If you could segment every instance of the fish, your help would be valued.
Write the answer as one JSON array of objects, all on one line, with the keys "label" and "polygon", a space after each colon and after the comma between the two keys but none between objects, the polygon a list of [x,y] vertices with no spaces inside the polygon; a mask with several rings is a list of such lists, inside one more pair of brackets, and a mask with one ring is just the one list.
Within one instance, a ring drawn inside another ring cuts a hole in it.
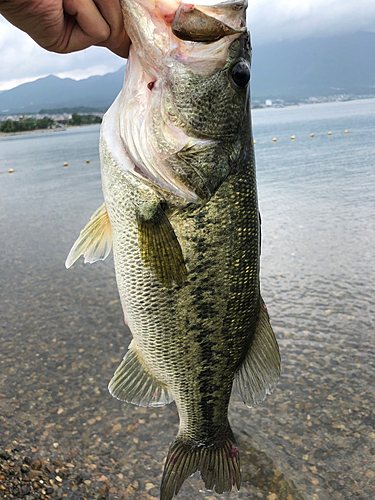
[{"label": "fish", "polygon": [[262,402],[275,388],[280,374],[280,352],[260,290],[259,271],[260,267],[261,223],[258,206],[250,97],[251,43],[246,24],[247,0],[237,0],[206,6],[182,3],[178,0],[122,0],[125,27],[132,41],[122,90],[103,118],[100,137],[101,172],[104,201],[81,232],[65,261],[68,268],[82,255],[88,263],[105,259],[113,247],[116,278],[125,320],[134,336],[127,351],[109,384],[109,391],[117,399],[145,407],[162,406],[175,401],[179,416],[179,431],[169,450],[161,483],[160,500],[172,500],[188,477],[198,470],[206,488],[221,493],[240,488],[241,478],[239,448],[228,419],[228,405],[233,390],[250,408]]}]

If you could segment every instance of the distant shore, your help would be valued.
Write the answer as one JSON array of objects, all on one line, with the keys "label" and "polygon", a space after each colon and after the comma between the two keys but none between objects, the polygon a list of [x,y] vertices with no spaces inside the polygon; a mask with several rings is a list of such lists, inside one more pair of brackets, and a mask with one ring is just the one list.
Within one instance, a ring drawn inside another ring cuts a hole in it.
[{"label": "distant shore", "polygon": [[68,126],[60,127],[61,128],[38,129],[25,131],[9,132],[0,132],[0,137],[14,136],[21,135],[34,134],[39,133],[54,132],[65,131],[69,129],[72,129],[95,125],[99,125],[97,124],[85,124],[66,127]]},{"label": "distant shore", "polygon": [[[60,127],[62,128],[48,129],[38,129],[25,131],[9,132],[0,132],[0,137],[13,136],[20,135],[24,135],[36,133],[54,132],[59,131],[63,131],[67,130],[68,127]],[[72,128],[74,127],[70,127],[68,128]]]}]

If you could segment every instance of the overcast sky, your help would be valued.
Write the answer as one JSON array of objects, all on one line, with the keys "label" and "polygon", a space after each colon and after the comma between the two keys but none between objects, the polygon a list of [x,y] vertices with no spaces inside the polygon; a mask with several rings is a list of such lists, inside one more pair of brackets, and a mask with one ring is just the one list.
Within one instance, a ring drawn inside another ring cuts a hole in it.
[{"label": "overcast sky", "polygon": [[[375,0],[249,0],[248,15],[248,25],[252,35],[253,47],[269,42],[315,36],[326,36],[364,31],[375,31]],[[25,34],[11,25],[0,15],[0,90],[4,90],[49,74],[77,79],[86,78],[90,76],[115,71],[124,64],[123,60],[103,48],[95,47],[74,54],[62,55],[50,53],[40,48]],[[199,3],[215,3],[209,0],[204,0]]]}]

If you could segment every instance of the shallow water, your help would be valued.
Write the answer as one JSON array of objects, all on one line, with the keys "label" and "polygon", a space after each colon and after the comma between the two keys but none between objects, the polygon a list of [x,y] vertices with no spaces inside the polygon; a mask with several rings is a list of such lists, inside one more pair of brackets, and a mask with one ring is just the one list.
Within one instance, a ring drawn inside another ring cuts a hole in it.
[{"label": "shallow water", "polygon": [[[229,416],[240,445],[243,483],[240,491],[220,496],[206,491],[197,475],[187,480],[178,496],[181,500],[224,498],[283,500],[370,499],[375,498],[375,353],[373,283],[374,279],[375,203],[375,100],[253,111],[263,240],[262,255],[262,290],[282,352],[282,375],[276,391],[260,406],[250,410],[233,397]],[[64,131],[0,138],[0,232],[2,245],[0,305],[0,447],[12,454],[15,465],[25,455],[55,463],[48,477],[52,491],[48,494],[44,485],[31,486],[33,498],[98,498],[151,499],[157,497],[165,455],[177,430],[178,420],[174,405],[155,409],[142,409],[114,400],[105,389],[131,338],[125,326],[115,282],[112,259],[88,267],[79,262],[68,272],[63,263],[78,233],[102,201],[98,154],[99,126]],[[12,489],[7,487],[4,498],[21,498],[20,492]]]}]

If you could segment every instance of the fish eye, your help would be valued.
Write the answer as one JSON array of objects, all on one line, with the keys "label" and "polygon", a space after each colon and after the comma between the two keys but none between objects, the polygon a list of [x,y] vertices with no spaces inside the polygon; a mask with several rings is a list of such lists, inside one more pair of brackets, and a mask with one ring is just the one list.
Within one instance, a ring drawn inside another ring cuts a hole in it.
[{"label": "fish eye", "polygon": [[250,69],[249,64],[245,61],[243,60],[238,62],[232,67],[231,72],[231,76],[234,83],[239,87],[244,88],[249,83],[250,77]]}]

